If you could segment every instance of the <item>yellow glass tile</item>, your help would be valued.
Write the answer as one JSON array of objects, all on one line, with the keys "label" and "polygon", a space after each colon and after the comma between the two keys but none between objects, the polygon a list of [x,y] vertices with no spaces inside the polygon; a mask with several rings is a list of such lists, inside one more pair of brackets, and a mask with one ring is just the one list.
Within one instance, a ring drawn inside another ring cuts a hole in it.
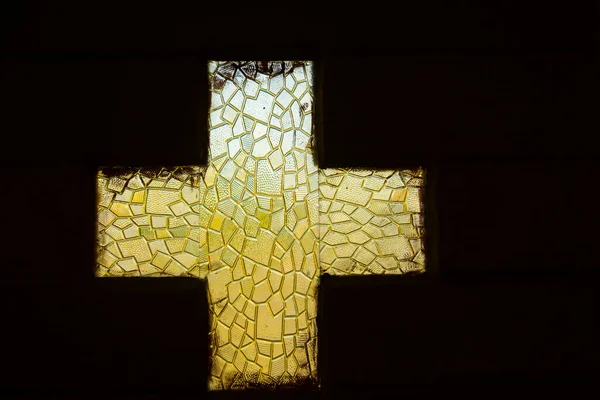
[{"label": "yellow glass tile", "polygon": [[136,190],[141,189],[145,187],[145,184],[143,180],[140,175],[141,174],[136,174],[130,178],[128,182],[127,187],[133,190]]},{"label": "yellow glass tile", "polygon": [[286,228],[284,228],[279,234],[277,238],[277,242],[286,250],[289,249],[292,244],[294,240],[294,237],[292,233]]},{"label": "yellow glass tile", "polygon": [[169,204],[174,203],[179,200],[180,196],[180,192],[177,190],[171,190],[163,189],[151,188],[147,190],[146,208],[147,212],[151,214],[172,214],[168,206]]},{"label": "yellow glass tile", "polygon": [[167,217],[165,216],[153,216],[155,215],[151,216],[151,224],[153,228],[166,228],[167,226]]},{"label": "yellow glass tile", "polygon": [[200,226],[200,224],[201,224],[199,215],[195,214],[190,214],[185,216],[185,220],[188,225],[193,226]]},{"label": "yellow glass tile", "polygon": [[406,200],[406,212],[413,212],[417,213],[421,212],[421,192],[418,188],[414,187],[410,187],[407,189]]},{"label": "yellow glass tile", "polygon": [[424,265],[425,261],[425,257],[423,252],[422,251],[418,251],[418,252],[415,256],[412,261],[420,265]]},{"label": "yellow glass tile", "polygon": [[151,241],[148,243],[152,254],[154,254],[158,252],[161,252],[165,254],[168,254],[169,252],[166,246],[165,241],[161,239],[162,240],[157,240]]},{"label": "yellow glass tile", "polygon": [[271,312],[275,315],[282,311],[284,308],[285,304],[283,299],[280,293],[276,293],[278,294],[275,294],[270,298],[268,303],[271,309]]},{"label": "yellow glass tile", "polygon": [[297,320],[294,316],[293,318],[285,318],[284,325],[284,329],[285,335],[294,335],[297,331]]},{"label": "yellow glass tile", "polygon": [[268,277],[272,292],[275,293],[279,290],[281,284],[282,278],[283,277],[281,273],[275,270],[270,270],[269,273],[269,277]]},{"label": "yellow glass tile", "polygon": [[116,215],[120,217],[126,217],[131,216],[133,215],[130,208],[128,204],[120,203],[116,203],[114,201],[110,207],[110,210]]},{"label": "yellow glass tile", "polygon": [[243,347],[242,350],[243,355],[250,361],[255,361],[258,355],[257,344],[253,342]]},{"label": "yellow glass tile", "polygon": [[232,363],[236,350],[234,346],[229,343],[228,343],[218,349],[217,354],[229,363]]},{"label": "yellow glass tile", "polygon": [[368,190],[362,190],[362,179],[353,175],[347,174],[344,179],[337,191],[336,198],[342,201],[352,203],[350,204],[361,206],[366,206],[370,200],[372,195]]},{"label": "yellow glass tile", "polygon": [[117,217],[114,213],[106,209],[102,209],[104,210],[100,211],[97,218],[99,223],[105,226],[107,226],[111,224]]},{"label": "yellow glass tile", "polygon": [[299,203],[301,204],[297,204],[294,208],[294,211],[298,219],[302,219],[307,217],[307,213],[306,206],[304,203]]},{"label": "yellow glass tile", "polygon": [[164,269],[171,260],[171,258],[167,255],[160,252],[158,252],[154,257],[151,262],[151,264],[157,267],[157,268]]},{"label": "yellow glass tile", "polygon": [[392,195],[391,193],[390,201],[397,202],[401,202],[405,200],[406,194],[407,193],[406,189],[395,189],[397,190],[392,190]]},{"label": "yellow glass tile", "polygon": [[304,201],[307,194],[308,194],[308,190],[307,185],[303,185],[299,184],[297,188],[294,192],[294,197],[296,202]]},{"label": "yellow glass tile", "polygon": [[236,261],[238,256],[237,253],[228,247],[226,247],[221,254],[221,260],[226,264],[232,267],[235,266]]},{"label": "yellow glass tile", "polygon": [[334,200],[332,203],[330,208],[329,211],[330,219],[333,215],[337,215],[339,216],[343,214],[335,212],[342,210],[343,206],[344,208],[344,204],[343,202]]},{"label": "yellow glass tile", "polygon": [[257,340],[257,346],[259,355],[265,356],[269,356],[270,358],[271,354],[272,345],[270,342],[262,340]]},{"label": "yellow glass tile", "polygon": [[416,239],[418,240],[411,240],[409,241],[414,251],[414,252],[418,252],[421,250],[422,246],[422,240],[420,239]]},{"label": "yellow glass tile", "polygon": [[395,214],[391,218],[398,224],[410,224],[411,222],[411,214],[405,213],[404,212],[404,205],[400,204],[398,208],[395,207],[398,205],[393,204],[392,209]]},{"label": "yellow glass tile", "polygon": [[114,176],[109,178],[107,188],[112,191],[119,193],[121,193],[125,187],[127,181],[118,176]]},{"label": "yellow glass tile", "polygon": [[368,265],[374,260],[376,256],[372,253],[370,251],[366,250],[363,248],[359,248],[352,258],[363,264]]},{"label": "yellow glass tile", "polygon": [[269,159],[272,169],[275,170],[282,166],[284,162],[283,156],[281,152],[282,151],[276,150],[269,157]]},{"label": "yellow glass tile", "polygon": [[199,201],[200,201],[200,189],[189,185],[185,185],[181,190],[181,195],[182,199],[190,205],[191,205]]},{"label": "yellow glass tile", "polygon": [[156,233],[152,228],[148,227],[141,227],[140,230],[141,237],[142,236],[148,240],[152,240],[156,238]]},{"label": "yellow glass tile", "polygon": [[336,258],[336,254],[333,246],[321,246],[320,258],[321,262],[328,263],[328,264],[332,263],[335,259]]},{"label": "yellow glass tile", "polygon": [[[299,331],[305,331],[308,327],[307,314],[304,309],[305,303],[304,305],[304,301],[298,301],[297,303],[299,304],[299,309],[301,310],[297,320],[298,324]],[[307,340],[307,336],[306,338],[305,332],[301,332],[305,333],[299,337],[298,339],[305,343]],[[302,306],[301,308],[300,306],[301,304]]]},{"label": "yellow glass tile", "polygon": [[143,203],[145,199],[145,194],[146,194],[145,190],[140,190],[135,192],[134,193],[131,202],[134,203]]},{"label": "yellow glass tile", "polygon": [[300,242],[305,253],[310,253],[313,249],[314,244],[315,242],[315,238],[313,235],[312,231],[309,230],[304,233]]},{"label": "yellow glass tile", "polygon": [[165,243],[170,253],[175,253],[180,252],[184,250],[186,244],[186,240],[182,238],[172,238],[168,239],[165,239]]},{"label": "yellow glass tile", "polygon": [[310,285],[312,280],[303,274],[297,274],[296,277],[296,292],[304,295],[308,294],[309,286]]},{"label": "yellow glass tile", "polygon": [[234,324],[231,329],[230,332],[230,341],[236,348],[240,348],[241,346],[242,341],[245,334],[245,329],[241,327],[238,325]]},{"label": "yellow glass tile", "polygon": [[182,182],[177,179],[173,177],[172,177],[166,182],[165,187],[168,188],[179,189],[183,184],[183,182]]},{"label": "yellow glass tile", "polygon": [[395,236],[399,234],[399,230],[397,225],[393,224],[388,224],[382,228],[382,233],[383,231],[384,236]]},{"label": "yellow glass tile", "polygon": [[140,204],[131,204],[130,207],[131,210],[133,215],[140,215],[144,214],[144,205]]},{"label": "yellow glass tile", "polygon": [[387,202],[386,202],[374,200],[367,205],[367,209],[370,210],[373,214],[378,215],[389,215],[391,212],[390,208]]},{"label": "yellow glass tile", "polygon": [[274,212],[271,216],[271,226],[270,228],[273,233],[278,234],[279,234],[284,225],[285,217],[284,210],[280,209],[279,211]]},{"label": "yellow glass tile", "polygon": [[347,236],[333,231],[330,231],[326,233],[322,239],[323,242],[328,245],[338,245],[342,244],[347,243]]},{"label": "yellow glass tile", "polygon": [[244,295],[247,299],[252,297],[252,293],[254,289],[254,282],[253,282],[251,277],[245,277],[241,279],[241,285],[242,291]]},{"label": "yellow glass tile", "polygon": [[268,282],[264,281],[255,286],[253,291],[252,300],[258,304],[264,303],[271,295],[271,291]]},{"label": "yellow glass tile", "polygon": [[402,236],[412,239],[417,238],[421,236],[415,226],[409,223],[407,224],[399,224],[400,231]]},{"label": "yellow glass tile", "polygon": [[271,371],[270,375],[274,378],[277,379],[281,377],[284,371],[285,367],[285,361],[283,355],[280,356],[272,360]]},{"label": "yellow glass tile", "polygon": [[[276,243],[275,246],[273,256],[274,254],[275,259],[279,260],[283,255],[285,252],[285,251],[279,243]],[[280,267],[279,269],[278,267],[277,270],[281,271]]]},{"label": "yellow glass tile", "polygon": [[120,241],[118,243],[119,248],[124,257],[134,257],[138,263],[148,261],[152,258],[150,251],[148,247],[145,239],[139,238],[140,239],[135,239]]},{"label": "yellow glass tile", "polygon": [[99,264],[107,268],[111,267],[111,266],[119,259],[106,250],[101,250],[99,251],[98,262]]},{"label": "yellow glass tile", "polygon": [[124,237],[127,239],[136,237],[140,236],[140,230],[137,226],[133,225],[123,230]]},{"label": "yellow glass tile", "polygon": [[223,309],[220,315],[219,316],[219,321],[223,322],[225,324],[229,327],[231,327],[236,316],[236,311],[234,307],[230,304],[226,304]]},{"label": "yellow glass tile", "polygon": [[142,264],[138,266],[140,267],[139,268],[141,275],[146,276],[155,276],[158,274],[160,274],[161,270],[148,264]]},{"label": "yellow glass tile", "polygon": [[132,219],[135,224],[139,226],[149,226],[150,224],[150,219],[147,215],[145,216],[137,217]]},{"label": "yellow glass tile", "polygon": [[219,232],[209,231],[208,234],[208,247],[211,252],[213,252],[223,247],[224,244],[222,236]]},{"label": "yellow glass tile", "polygon": [[367,242],[363,247],[368,250],[372,253],[375,254],[379,254],[381,250],[379,246],[380,246],[379,241],[377,240],[374,240]]},{"label": "yellow glass tile", "polygon": [[124,228],[131,225],[132,224],[132,220],[129,218],[119,218],[113,222],[113,225],[118,228],[122,230]]},{"label": "yellow glass tile", "polygon": [[362,226],[360,224],[354,221],[346,221],[342,222],[334,223],[331,226],[332,230],[339,233],[346,234],[359,230]]},{"label": "yellow glass tile", "polygon": [[191,212],[191,210],[189,206],[184,202],[180,201],[170,206],[169,207],[173,213],[174,215],[178,216]]},{"label": "yellow glass tile", "polygon": [[161,239],[173,237],[167,229],[156,229],[153,231],[149,233],[155,233],[156,238]]},{"label": "yellow glass tile", "polygon": [[[257,218],[252,217],[248,217],[246,218],[245,231],[247,236],[252,237],[256,237],[258,233],[261,223]],[[258,210],[257,213],[258,215]]]},{"label": "yellow glass tile", "polygon": [[154,179],[149,182],[147,186],[149,187],[156,188],[160,188],[164,187],[165,183],[164,181],[156,179]]},{"label": "yellow glass tile", "polygon": [[283,283],[281,287],[281,292],[282,296],[286,299],[294,293],[294,283],[295,277],[293,273],[289,273],[285,275],[283,279]]},{"label": "yellow glass tile", "polygon": [[260,304],[258,307],[257,320],[256,322],[258,327],[257,332],[257,338],[272,341],[282,340],[283,317],[281,313],[276,316],[272,314],[267,304]]},{"label": "yellow glass tile", "polygon": [[286,225],[288,229],[293,231],[295,227],[297,219],[296,215],[293,213],[287,213],[286,216]]},{"label": "yellow glass tile", "polygon": [[181,264],[178,261],[172,260],[172,262],[165,268],[164,273],[171,276],[180,276],[184,275],[188,272],[186,268]]},{"label": "yellow glass tile", "polygon": [[244,250],[244,255],[258,263],[266,265],[269,261],[275,237],[271,232],[264,230],[260,230],[256,238],[247,238]]},{"label": "yellow glass tile", "polygon": [[282,256],[282,260],[283,272],[287,274],[289,272],[290,272],[294,270],[293,265],[292,254],[289,250]]},{"label": "yellow glass tile", "polygon": [[250,260],[249,261],[248,258],[244,264],[244,269],[247,276],[251,276],[255,284],[258,281],[255,281],[253,276],[252,276],[256,266],[256,264]]},{"label": "yellow glass tile", "polygon": [[176,254],[172,257],[176,260],[187,270],[191,269],[196,263],[197,261],[197,257],[187,253],[182,253],[180,254]]},{"label": "yellow glass tile", "polygon": [[413,224],[417,227],[422,227],[424,222],[421,214],[412,214]]},{"label": "yellow glass tile", "polygon": [[345,257],[350,257],[356,251],[357,247],[356,245],[348,244],[344,244],[335,247],[335,255],[340,258]]},{"label": "yellow glass tile", "polygon": [[255,265],[254,268],[251,273],[252,274],[252,278],[254,283],[257,284],[263,281],[267,278],[269,270],[265,266],[259,265]]},{"label": "yellow glass tile", "polygon": [[271,214],[260,210],[257,210],[256,218],[260,221],[260,227],[264,228],[269,229],[270,225],[270,218]]},{"label": "yellow glass tile", "polygon": [[111,242],[104,248],[105,250],[110,252],[113,255],[118,258],[122,258],[121,252],[120,251],[117,246],[115,242]]}]

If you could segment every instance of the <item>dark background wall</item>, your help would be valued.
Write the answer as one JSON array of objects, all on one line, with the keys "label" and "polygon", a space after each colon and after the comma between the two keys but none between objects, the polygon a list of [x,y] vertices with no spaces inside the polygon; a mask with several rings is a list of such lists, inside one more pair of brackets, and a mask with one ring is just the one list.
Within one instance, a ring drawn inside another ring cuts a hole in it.
[{"label": "dark background wall", "polygon": [[[597,306],[597,145],[597,8],[591,1],[559,6],[540,2],[489,2],[486,6],[464,1],[394,7],[374,4],[325,10],[323,5],[291,3],[172,7],[91,5],[79,2],[26,2],[2,5],[1,72],[2,190],[1,327],[0,387],[10,396],[36,397],[165,398],[205,397],[207,310],[203,282],[184,279],[136,280],[93,280],[95,173],[97,165],[141,165],[198,164],[207,160],[205,59],[316,59],[321,69],[322,104],[318,146],[321,166],[401,167],[423,165],[429,168],[428,205],[430,274],[418,277],[323,278],[320,295],[322,393],[269,394],[274,397],[329,397],[369,394],[425,398],[455,395],[465,398],[562,395],[574,397],[596,389],[598,349]],[[247,393],[215,397],[253,397]]]}]

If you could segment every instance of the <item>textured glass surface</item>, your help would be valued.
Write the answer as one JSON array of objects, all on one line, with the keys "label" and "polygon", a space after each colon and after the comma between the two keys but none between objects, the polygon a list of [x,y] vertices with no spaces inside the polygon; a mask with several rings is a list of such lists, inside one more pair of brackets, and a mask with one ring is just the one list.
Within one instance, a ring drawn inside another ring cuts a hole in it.
[{"label": "textured glass surface", "polygon": [[390,273],[397,274],[424,270],[425,259],[423,245],[423,210],[421,196],[425,173],[420,169],[415,171],[326,169],[320,171],[319,180],[320,198],[319,203],[320,217],[320,267],[323,272],[336,275],[373,273],[378,274]]},{"label": "textured glass surface", "polygon": [[341,275],[377,273],[400,273],[424,270],[422,201],[423,171],[389,171],[317,169],[312,153],[313,111],[312,62],[209,62],[211,106],[209,111],[210,147],[208,166],[133,170],[120,168],[100,170],[98,177],[98,276],[192,276],[207,279],[211,312],[211,365],[209,386],[212,390],[313,386],[317,384],[317,354],[316,297],[320,272]]},{"label": "textured glass surface", "polygon": [[100,170],[97,181],[98,239],[97,276],[200,276],[202,272],[207,270],[208,260],[206,244],[206,229],[201,227],[200,215],[202,207],[201,198],[203,183],[201,176],[202,169],[198,167],[141,169],[135,170],[120,168]]},{"label": "textured glass surface", "polygon": [[310,63],[241,64],[225,62],[210,64],[212,88],[212,103],[210,111],[210,163],[205,177],[206,185],[214,194],[215,200],[213,213],[208,228],[209,273],[208,278],[212,316],[213,357],[210,386],[214,389],[236,387],[243,388],[253,384],[278,385],[297,385],[316,378],[316,291],[318,280],[318,172],[309,147],[312,131],[312,79]]}]

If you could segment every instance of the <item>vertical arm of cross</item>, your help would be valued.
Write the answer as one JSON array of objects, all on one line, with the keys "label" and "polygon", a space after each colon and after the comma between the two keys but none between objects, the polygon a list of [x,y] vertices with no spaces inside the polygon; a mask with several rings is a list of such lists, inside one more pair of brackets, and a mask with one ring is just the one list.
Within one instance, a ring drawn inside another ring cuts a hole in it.
[{"label": "vertical arm of cross", "polygon": [[318,282],[318,172],[309,145],[312,133],[312,69],[310,63],[298,62],[247,63],[227,62],[213,62],[208,65],[211,85],[210,134],[210,162],[206,173],[207,199],[216,202],[216,209],[208,229],[209,266],[208,285],[212,311],[211,339],[213,351],[210,384],[212,389],[284,386],[291,387],[316,383],[316,294]]}]

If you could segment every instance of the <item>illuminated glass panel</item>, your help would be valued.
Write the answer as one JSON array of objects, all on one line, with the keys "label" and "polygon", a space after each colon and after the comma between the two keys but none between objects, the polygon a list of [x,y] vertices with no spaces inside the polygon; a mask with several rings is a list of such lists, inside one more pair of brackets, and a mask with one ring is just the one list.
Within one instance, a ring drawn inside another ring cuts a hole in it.
[{"label": "illuminated glass panel", "polygon": [[212,390],[313,386],[317,384],[317,356],[316,295],[321,272],[335,275],[401,273],[424,270],[422,189],[424,176],[423,170],[380,171],[353,169],[317,169],[311,148],[313,129],[313,93],[312,62],[209,62],[211,104],[209,112],[210,146],[208,166],[149,169],[107,168],[98,173],[98,276],[191,276],[207,279],[211,312],[211,365],[209,385]]},{"label": "illuminated glass panel", "polygon": [[215,193],[214,211],[208,227],[209,274],[208,283],[212,314],[213,359],[210,388],[246,387],[261,383],[268,386],[301,384],[308,379],[316,380],[316,292],[318,281],[318,172],[309,146],[312,133],[312,63],[213,63],[209,65],[212,99],[210,113],[210,162],[205,178],[207,188]]},{"label": "illuminated glass panel", "polygon": [[140,169],[109,168],[99,171],[97,182],[97,201],[98,251],[96,275],[120,277],[127,276],[179,276],[188,275],[200,277],[208,271],[208,258],[206,242],[206,228],[202,226],[202,215],[205,187],[201,178],[202,169],[197,167]]},{"label": "illuminated glass panel", "polygon": [[320,217],[320,267],[323,272],[335,275],[360,274],[398,274],[424,270],[425,259],[423,246],[424,232],[421,194],[424,183],[424,170],[358,170],[326,169],[320,171],[319,178],[320,199],[319,203]]}]

